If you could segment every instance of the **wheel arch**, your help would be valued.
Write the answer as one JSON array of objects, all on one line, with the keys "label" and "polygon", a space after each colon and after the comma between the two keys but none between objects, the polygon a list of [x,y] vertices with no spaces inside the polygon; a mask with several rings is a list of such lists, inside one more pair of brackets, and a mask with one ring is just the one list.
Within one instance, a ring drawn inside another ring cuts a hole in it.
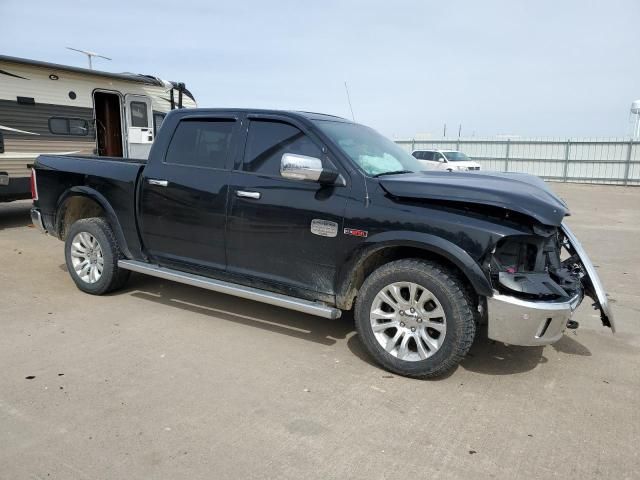
[{"label": "wheel arch", "polygon": [[488,297],[492,296],[491,284],[476,261],[462,248],[447,240],[433,235],[410,232],[403,233],[395,232],[386,232],[379,235],[373,236],[352,257],[340,270],[338,274],[338,283],[336,291],[336,303],[339,308],[346,310],[351,309],[358,292],[366,277],[377,268],[391,261],[406,258],[421,258],[438,262],[458,273],[470,286],[477,295]]},{"label": "wheel arch", "polygon": [[55,227],[55,235],[60,239],[64,240],[67,230],[73,222],[83,218],[98,217],[104,217],[111,227],[115,235],[121,250],[129,259],[131,257],[121,225],[115,212],[106,198],[99,192],[92,188],[84,186],[74,186],[64,191],[58,199],[54,223]]}]

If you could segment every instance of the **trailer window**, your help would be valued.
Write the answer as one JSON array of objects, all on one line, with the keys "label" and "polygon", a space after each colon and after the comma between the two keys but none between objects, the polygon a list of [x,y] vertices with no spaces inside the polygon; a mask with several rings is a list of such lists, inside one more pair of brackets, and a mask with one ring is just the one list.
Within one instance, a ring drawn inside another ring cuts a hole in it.
[{"label": "trailer window", "polygon": [[55,135],[62,135],[85,136],[89,134],[89,126],[86,120],[77,118],[55,117],[50,117],[48,123],[50,132]]},{"label": "trailer window", "polygon": [[134,102],[136,101],[130,103],[131,119],[131,127],[138,127],[147,128],[149,125],[148,121],[147,106],[146,102]]},{"label": "trailer window", "polygon": [[166,115],[165,113],[155,113],[155,111],[153,116],[154,122],[154,133],[158,134],[157,133],[161,126],[163,122]]}]

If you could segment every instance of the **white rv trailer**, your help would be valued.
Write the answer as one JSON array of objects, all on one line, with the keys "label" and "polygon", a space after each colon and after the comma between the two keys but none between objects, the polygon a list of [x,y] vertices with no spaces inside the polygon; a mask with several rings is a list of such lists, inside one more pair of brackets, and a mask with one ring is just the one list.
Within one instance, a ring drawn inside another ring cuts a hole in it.
[{"label": "white rv trailer", "polygon": [[142,158],[147,157],[157,130],[167,112],[175,108],[196,107],[193,95],[180,83],[166,81],[151,76],[127,73],[118,74],[0,55],[0,202],[30,197],[30,166],[38,155],[46,153]]}]

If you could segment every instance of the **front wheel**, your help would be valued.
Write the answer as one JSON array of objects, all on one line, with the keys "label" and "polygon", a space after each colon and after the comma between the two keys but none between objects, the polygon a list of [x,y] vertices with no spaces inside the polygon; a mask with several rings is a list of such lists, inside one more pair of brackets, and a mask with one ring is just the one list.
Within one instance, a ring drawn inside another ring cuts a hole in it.
[{"label": "front wheel", "polygon": [[77,287],[84,292],[96,295],[107,293],[121,287],[126,283],[130,272],[119,268],[117,263],[121,253],[115,236],[109,224],[102,218],[87,218],[76,221],[68,231],[65,243],[65,257],[67,268]]},{"label": "front wheel", "polygon": [[437,263],[416,259],[408,259],[391,262],[374,271],[365,281],[358,295],[355,310],[356,328],[366,349],[376,361],[389,371],[405,376],[420,378],[440,376],[455,367],[469,350],[475,335],[475,325],[472,302],[465,287],[455,274]]}]

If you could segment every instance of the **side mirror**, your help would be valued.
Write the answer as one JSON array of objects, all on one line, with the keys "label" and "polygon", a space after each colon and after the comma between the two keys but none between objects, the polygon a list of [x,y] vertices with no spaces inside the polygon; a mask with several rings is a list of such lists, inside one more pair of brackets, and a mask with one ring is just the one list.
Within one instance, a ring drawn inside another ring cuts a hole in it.
[{"label": "side mirror", "polygon": [[323,168],[321,159],[303,155],[288,153],[282,154],[280,172],[282,177],[290,179],[317,182],[323,184],[335,184],[340,177],[339,172],[332,168]]}]

